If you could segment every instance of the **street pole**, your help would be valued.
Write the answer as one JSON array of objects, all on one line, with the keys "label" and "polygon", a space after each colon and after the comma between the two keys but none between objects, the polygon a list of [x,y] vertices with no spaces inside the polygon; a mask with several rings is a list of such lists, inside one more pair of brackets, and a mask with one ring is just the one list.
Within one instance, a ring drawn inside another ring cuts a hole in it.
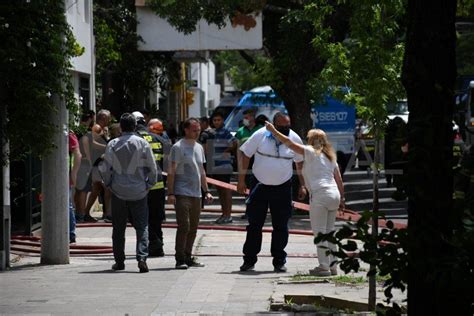
[{"label": "street pole", "polygon": [[50,121],[57,124],[55,133],[51,141],[55,147],[42,161],[42,192],[43,196],[42,211],[42,223],[41,264],[69,264],[69,214],[68,209],[69,205],[68,145],[68,112],[66,108],[64,100],[55,94],[54,101],[57,109],[50,114]]},{"label": "street pole", "polygon": [[10,247],[11,225],[11,215],[10,192],[10,178],[9,155],[9,144],[7,140],[6,133],[7,111],[5,106],[3,106],[1,124],[1,132],[2,160],[5,163],[2,166],[2,198],[1,221],[2,231],[0,235],[0,271],[3,271],[10,267]]}]

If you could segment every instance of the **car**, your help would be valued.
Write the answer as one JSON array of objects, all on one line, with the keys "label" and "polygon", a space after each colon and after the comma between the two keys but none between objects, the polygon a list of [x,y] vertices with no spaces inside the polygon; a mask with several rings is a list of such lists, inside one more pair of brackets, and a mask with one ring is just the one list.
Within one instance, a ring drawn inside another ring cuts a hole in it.
[{"label": "car", "polygon": [[229,115],[225,121],[225,127],[235,135],[238,129],[242,126],[243,114],[244,111],[251,108],[255,109],[256,114],[256,118],[263,115],[269,120],[271,121],[277,112],[282,112],[287,113],[287,111],[282,100],[273,90],[270,86],[264,86],[258,87],[244,93],[238,104]]},{"label": "car", "polygon": [[387,105],[387,109],[388,117],[389,120],[393,120],[396,116],[402,118],[405,123],[408,123],[408,114],[409,116],[408,105],[407,100],[400,100],[396,102],[397,103]]}]

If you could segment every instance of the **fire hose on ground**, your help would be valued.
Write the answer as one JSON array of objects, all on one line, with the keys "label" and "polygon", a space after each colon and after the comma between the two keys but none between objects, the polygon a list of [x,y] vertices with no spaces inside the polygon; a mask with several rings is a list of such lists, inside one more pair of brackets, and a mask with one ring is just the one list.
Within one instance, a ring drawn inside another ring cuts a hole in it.
[{"label": "fire hose on ground", "polygon": [[[37,254],[41,253],[41,238],[35,236],[11,235],[11,250],[19,254]],[[103,255],[113,253],[112,247],[105,245],[88,245],[70,244],[70,255],[75,256]],[[232,231],[245,232],[247,227],[239,226],[211,225],[199,225],[198,230],[213,230]],[[336,218],[343,221],[357,221],[362,217],[358,213],[351,210],[338,211]],[[237,186],[210,178],[207,178],[208,183],[218,187],[228,189],[233,191],[237,191]],[[101,227],[112,227],[111,223],[81,223],[76,225],[78,228]],[[302,230],[290,229],[288,234],[297,235],[313,236],[313,232],[308,230]],[[310,208],[308,204],[293,201],[293,208],[309,212]],[[162,228],[177,228],[177,224],[173,223],[163,223]],[[393,222],[393,226],[398,229],[403,228],[407,228],[405,224]],[[378,223],[380,227],[387,227],[387,220],[380,219]],[[273,231],[271,227],[261,229],[263,233],[270,233]],[[208,209],[203,209],[202,212],[218,212],[218,210]],[[315,255],[308,254],[302,257],[315,257]],[[289,257],[301,257],[301,256],[289,254]],[[208,254],[207,256],[218,256],[216,255]],[[206,256],[206,254],[198,254],[201,256]],[[228,256],[238,256],[232,254]],[[351,255],[355,255],[353,252]]]}]

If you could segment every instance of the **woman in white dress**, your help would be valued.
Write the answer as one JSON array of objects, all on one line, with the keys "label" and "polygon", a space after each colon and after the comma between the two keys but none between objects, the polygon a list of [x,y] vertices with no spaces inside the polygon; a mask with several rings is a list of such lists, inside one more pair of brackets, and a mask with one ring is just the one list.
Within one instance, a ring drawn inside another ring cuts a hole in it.
[{"label": "woman in white dress", "polygon": [[[329,143],[325,132],[319,129],[313,129],[308,132],[307,137],[307,141],[308,145],[302,145],[291,141],[288,137],[277,131],[271,123],[266,122],[266,127],[276,139],[287,146],[295,152],[304,156],[304,160],[303,175],[305,180],[305,184],[310,193],[310,219],[313,232],[315,236],[333,231],[335,226],[336,212],[344,209],[344,191],[342,179],[336,160],[336,154],[331,144]],[[334,244],[326,242],[317,243],[317,250],[319,265],[309,271],[311,275],[324,276],[337,275],[337,267],[335,264],[331,265],[334,260],[333,256],[327,254],[328,249],[337,250]]]}]

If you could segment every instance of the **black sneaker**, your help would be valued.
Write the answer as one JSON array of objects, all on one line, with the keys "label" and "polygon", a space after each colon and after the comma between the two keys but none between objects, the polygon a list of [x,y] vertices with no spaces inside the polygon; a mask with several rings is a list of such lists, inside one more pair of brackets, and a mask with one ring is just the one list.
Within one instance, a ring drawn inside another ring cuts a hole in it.
[{"label": "black sneaker", "polygon": [[98,220],[88,214],[87,213],[84,217],[84,222],[94,223],[98,221]]},{"label": "black sneaker", "polygon": [[283,264],[281,265],[275,265],[274,268],[274,272],[282,273],[287,272],[287,269],[285,265]]},{"label": "black sneaker", "polygon": [[105,216],[104,221],[106,223],[112,223],[112,217],[110,216]]},{"label": "black sneaker", "polygon": [[252,271],[254,270],[255,266],[254,264],[246,263],[244,263],[241,267],[240,265],[240,270],[241,272]]},{"label": "black sneaker", "polygon": [[188,269],[188,265],[185,262],[177,261],[175,267],[177,269]]},{"label": "black sneaker", "polygon": [[192,258],[188,260],[185,262],[188,267],[204,267],[205,265],[197,261],[198,260],[194,257],[192,257]]},{"label": "black sneaker", "polygon": [[140,274],[141,273],[145,273],[149,272],[148,266],[147,265],[145,261],[138,261],[138,266]]},{"label": "black sneaker", "polygon": [[124,270],[125,268],[125,267],[124,263],[117,263],[117,262],[112,265],[112,270],[118,271],[120,270]]}]

